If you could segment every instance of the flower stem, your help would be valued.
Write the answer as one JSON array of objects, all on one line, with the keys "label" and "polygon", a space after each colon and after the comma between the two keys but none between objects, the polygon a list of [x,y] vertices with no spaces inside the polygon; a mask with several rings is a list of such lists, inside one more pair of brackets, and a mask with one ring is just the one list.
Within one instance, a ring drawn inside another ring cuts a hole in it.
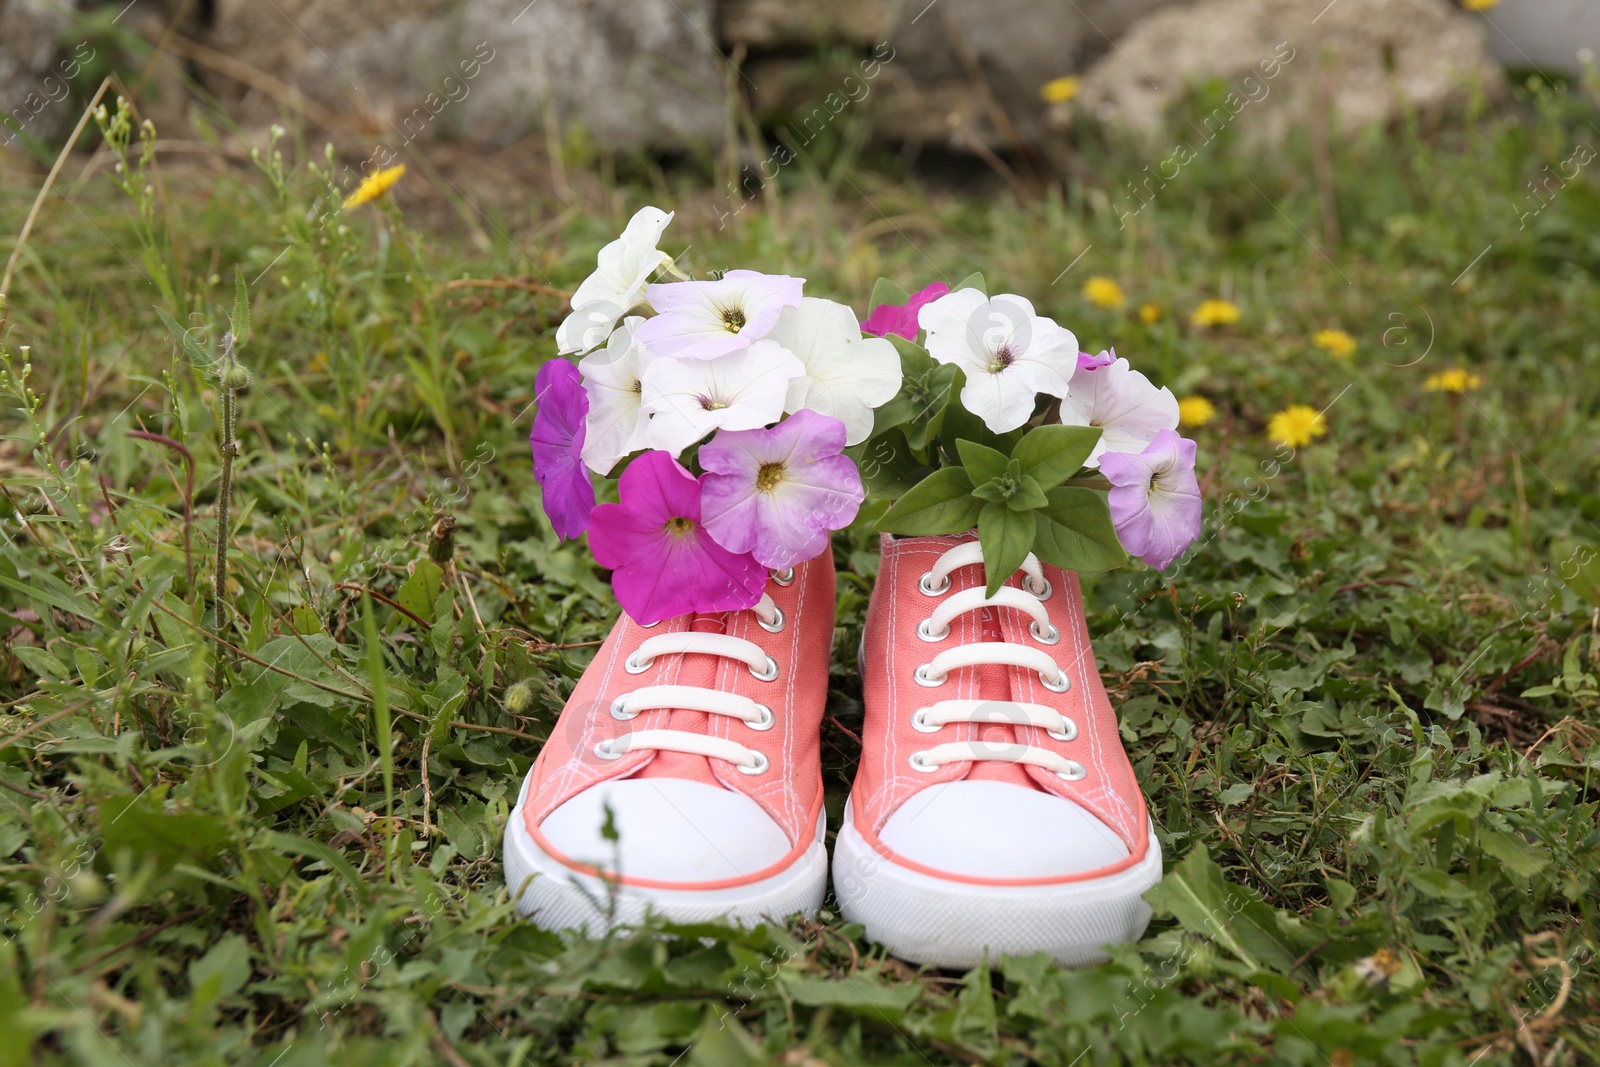
[{"label": "flower stem", "polygon": [[[221,362],[222,379],[221,400],[221,472],[217,511],[216,556],[213,629],[216,636],[222,638],[226,620],[225,602],[227,571],[227,558],[230,536],[229,516],[234,458],[239,450],[236,439],[237,391],[228,383],[229,371],[235,362],[233,337],[230,332],[224,336],[224,351]],[[213,666],[213,688],[220,691],[225,679],[225,661],[220,650]]]},{"label": "flower stem", "polygon": [[1113,487],[1109,480],[1102,475],[1090,475],[1086,476],[1071,478],[1062,483],[1065,486],[1087,488],[1102,491],[1108,491]]}]

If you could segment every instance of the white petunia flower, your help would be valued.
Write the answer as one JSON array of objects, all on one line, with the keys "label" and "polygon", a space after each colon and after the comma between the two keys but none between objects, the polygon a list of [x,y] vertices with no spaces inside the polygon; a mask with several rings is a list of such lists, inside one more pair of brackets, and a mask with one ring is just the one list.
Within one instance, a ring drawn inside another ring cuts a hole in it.
[{"label": "white petunia flower", "polygon": [[798,358],[774,342],[764,340],[712,360],[657,357],[647,367],[642,381],[644,410],[652,415],[645,433],[648,446],[677,454],[717,429],[743,430],[765,427],[781,418],[790,383],[804,374],[805,368]]},{"label": "white petunia flower", "polygon": [[596,271],[582,282],[571,298],[572,311],[557,329],[558,352],[563,355],[590,351],[605,342],[620,319],[642,301],[649,276],[671,258],[657,249],[657,241],[675,214],[646,206],[635,213],[619,238],[603,247],[598,254]]},{"label": "white petunia flower", "polygon": [[892,343],[882,338],[864,338],[852,308],[829,300],[806,297],[797,306],[784,308],[769,337],[801,359],[806,374],[790,383],[784,411],[793,413],[804,408],[842,421],[847,429],[846,445],[854,445],[867,439],[873,430],[873,409],[890,401],[899,392],[902,376],[900,358]]},{"label": "white petunia flower", "polygon": [[730,270],[719,280],[651,284],[647,290],[648,300],[657,314],[640,328],[639,339],[659,355],[689,359],[712,359],[746,347],[769,334],[784,307],[799,304],[804,279],[745,270]]},{"label": "white petunia flower", "polygon": [[585,465],[598,474],[605,475],[625,456],[646,447],[645,432],[649,416],[642,408],[642,380],[644,371],[657,357],[637,342],[634,335],[643,318],[635,316],[626,319],[612,334],[605,349],[593,352],[579,361],[578,365],[589,404],[582,455]]},{"label": "white petunia flower", "polygon": [[1048,318],[1036,316],[1032,304],[1021,296],[1002,294],[990,299],[977,289],[964,289],[949,294],[921,308],[917,322],[927,332],[926,345],[929,355],[940,362],[959,366],[967,378],[959,399],[967,410],[981,418],[992,432],[1003,433],[1023,425],[1032,415],[1038,393],[1065,398],[1077,360],[1078,344],[1074,334]]},{"label": "white petunia flower", "polygon": [[1108,452],[1141,454],[1163,430],[1175,430],[1179,424],[1179,404],[1170,389],[1155,387],[1142,373],[1132,370],[1126,358],[1116,358],[1113,363],[1097,366],[1080,366],[1070,381],[1070,391],[1061,403],[1061,421],[1067,425],[1101,427],[1102,434],[1086,462],[1087,467],[1097,467],[1102,454]]}]

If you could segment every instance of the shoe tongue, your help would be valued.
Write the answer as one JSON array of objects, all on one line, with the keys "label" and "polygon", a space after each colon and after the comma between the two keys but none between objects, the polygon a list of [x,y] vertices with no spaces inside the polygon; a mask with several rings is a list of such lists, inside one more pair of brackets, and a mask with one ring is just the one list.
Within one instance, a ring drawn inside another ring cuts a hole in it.
[{"label": "shoe tongue", "polygon": [[[1030,777],[1023,764],[994,760],[990,761],[972,761],[965,779],[997,781],[1019,785],[1029,789],[1039,790],[1038,784]],[[981,700],[1009,701],[1015,699],[1011,689],[1011,668],[999,665],[985,665],[977,670],[978,691],[972,697]],[[978,725],[976,739],[991,744],[1004,745],[1017,743],[1016,730],[1003,724]],[[1006,639],[999,622],[996,608],[988,607],[981,611],[981,633],[977,641],[1002,641]]]},{"label": "shoe tongue", "polygon": [[[714,656],[699,654],[663,656],[661,683],[716,689],[719,670],[727,661]],[[660,750],[635,777],[688,779],[714,784],[720,784],[712,773],[709,760],[704,756]],[[708,733],[710,714],[678,709],[671,712],[669,720],[655,727],[696,733]],[[726,633],[728,613],[696,614],[689,628],[693,633]]]}]

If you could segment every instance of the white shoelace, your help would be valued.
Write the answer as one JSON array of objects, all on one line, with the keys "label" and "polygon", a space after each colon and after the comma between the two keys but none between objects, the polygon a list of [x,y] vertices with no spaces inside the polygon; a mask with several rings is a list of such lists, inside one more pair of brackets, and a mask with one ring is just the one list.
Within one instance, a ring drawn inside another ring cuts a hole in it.
[{"label": "white shoelace", "polygon": [[[768,731],[776,721],[772,708],[749,697],[696,686],[663,684],[645,686],[616,698],[609,709],[614,718],[627,722],[645,711],[671,709],[694,711],[737,719],[754,731]],[[598,743],[593,752],[602,759],[611,760],[639,750],[669,751],[703,756],[733,763],[742,774],[761,774],[770,766],[766,754],[729,739],[682,730],[650,729],[629,732]],[[623,663],[628,674],[641,674],[651,669],[656,659],[664,655],[699,654],[711,655],[743,663],[757,680],[771,682],[779,676],[775,659],[755,642],[722,634],[682,631],[650,637]],[[752,610],[761,628],[772,633],[780,632],[786,620],[770,596],[765,594]]]},{"label": "white shoelace", "polygon": [[[1042,646],[1054,645],[1062,639],[1042,603],[1053,594],[1036,557],[1030,552],[1022,565],[1023,588],[1001,587],[992,598],[979,586],[945,597],[951,586],[950,575],[959,568],[983,564],[981,545],[973,541],[945,551],[919,580],[919,590],[928,597],[945,598],[917,628],[918,637],[931,644],[950,639],[952,621],[967,612],[989,608],[1010,608],[1030,616],[1029,635]],[[1052,692],[1066,692],[1071,685],[1067,674],[1043,648],[1007,641],[982,641],[946,648],[915,669],[914,678],[922,686],[936,688],[945,684],[954,670],[989,665],[1011,666],[1037,671],[1041,685]],[[1041,728],[1056,741],[1071,741],[1079,731],[1072,719],[1045,705],[1005,700],[944,700],[916,709],[911,720],[915,730],[933,734],[954,723],[1001,724]],[[1083,765],[1044,748],[1023,743],[998,744],[975,739],[942,743],[911,754],[910,765],[926,774],[952,762],[987,761],[1027,764],[1044,768],[1071,782],[1087,776]]]}]

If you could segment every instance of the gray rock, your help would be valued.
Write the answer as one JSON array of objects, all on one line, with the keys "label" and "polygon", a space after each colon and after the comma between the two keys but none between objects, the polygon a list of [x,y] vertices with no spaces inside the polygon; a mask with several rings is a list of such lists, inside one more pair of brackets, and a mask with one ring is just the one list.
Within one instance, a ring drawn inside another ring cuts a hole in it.
[{"label": "gray rock", "polygon": [[[605,147],[674,147],[721,140],[725,122],[723,65],[712,41],[708,0],[411,0],[405,4],[389,0],[220,0],[208,45],[291,86],[334,112],[346,114],[394,148],[415,139],[442,135],[503,143],[537,132],[583,127],[592,141]],[[245,89],[227,86],[238,103],[249,103]]]},{"label": "gray rock", "polygon": [[1483,25],[1444,0],[1335,0],[1325,6],[1300,0],[1203,0],[1191,6],[1158,11],[1139,22],[1085,72],[1078,113],[1130,128],[1152,139],[1162,132],[1167,109],[1192,85],[1220,81],[1227,86],[1227,102],[1202,119],[1194,134],[1207,141],[1235,123],[1246,141],[1276,143],[1295,127],[1309,123],[1317,108],[1332,105],[1333,129],[1345,134],[1396,117],[1407,107],[1430,117],[1463,105],[1475,89],[1494,95],[1503,87],[1503,75],[1487,49]]},{"label": "gray rock", "polygon": [[1591,64],[1600,53],[1600,4],[1592,0],[1503,0],[1480,15],[1488,27],[1489,46],[1496,57],[1508,67],[1573,74],[1580,70],[1580,51],[1588,49]]},{"label": "gray rock", "polygon": [[0,0],[0,127],[0,143],[18,148],[25,137],[47,141],[67,130],[78,117],[69,104],[70,82],[84,63],[94,58],[94,47],[83,41],[75,47],[62,39],[71,25],[72,13],[68,5],[50,0]]}]

